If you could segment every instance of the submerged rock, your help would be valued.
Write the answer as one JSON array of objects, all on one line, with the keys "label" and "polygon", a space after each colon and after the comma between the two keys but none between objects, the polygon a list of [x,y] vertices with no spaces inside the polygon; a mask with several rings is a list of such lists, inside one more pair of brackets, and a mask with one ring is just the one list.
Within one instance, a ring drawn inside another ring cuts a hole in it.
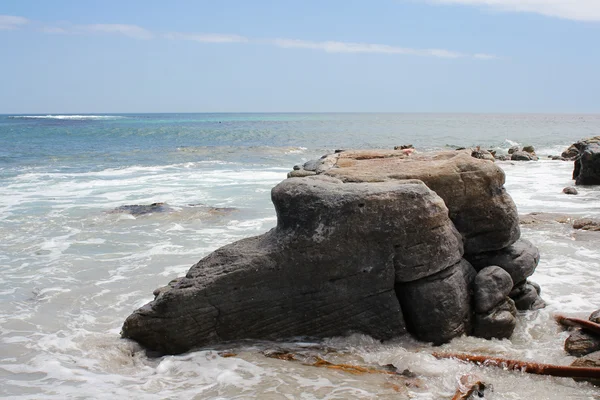
[{"label": "submerged rock", "polygon": [[154,203],[147,205],[126,205],[120,206],[110,211],[109,213],[123,213],[130,214],[134,216],[138,216],[147,214],[172,211],[171,209],[166,203],[160,202],[158,203]]},{"label": "submerged rock", "polygon": [[572,195],[577,195],[578,193],[577,189],[573,187],[566,187],[563,189],[563,193],[565,194]]}]

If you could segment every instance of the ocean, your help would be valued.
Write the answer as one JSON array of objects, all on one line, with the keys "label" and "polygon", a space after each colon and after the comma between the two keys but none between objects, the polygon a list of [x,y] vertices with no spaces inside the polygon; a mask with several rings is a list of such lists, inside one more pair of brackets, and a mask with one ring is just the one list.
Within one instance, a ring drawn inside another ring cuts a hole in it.
[{"label": "ocean", "polygon": [[[541,260],[532,280],[540,284],[547,309],[520,314],[516,331],[510,340],[487,340],[464,337],[438,348],[404,337],[385,344],[360,335],[314,342],[243,342],[208,348],[177,356],[149,357],[134,343],[119,338],[122,322],[133,310],[151,300],[153,290],[186,273],[190,266],[212,251],[235,240],[264,233],[277,223],[269,192],[294,166],[340,148],[392,148],[396,145],[412,144],[420,151],[479,146],[504,152],[513,145],[533,145],[541,159],[537,162],[497,162],[507,173],[506,187],[522,213],[555,212],[577,217],[600,217],[600,187],[580,187],[578,196],[563,195],[562,188],[570,186],[573,163],[547,159],[581,138],[600,135],[600,115],[571,115],[290,113],[286,114],[117,114],[95,115],[0,115],[0,397],[20,399],[112,399],[116,396],[135,399],[438,399],[451,398],[461,375],[474,374],[494,386],[494,399],[600,399],[600,389],[565,378],[540,377],[433,358],[430,352],[437,350],[483,354],[566,365],[573,361],[562,349],[567,334],[552,320],[555,313],[584,317],[600,307],[600,248],[596,236],[577,233],[565,224],[522,226],[522,235],[540,248]],[[333,362],[373,366],[389,364],[415,372],[418,382],[409,385],[378,374],[359,375],[264,357],[264,350],[281,349],[324,357]],[[118,207],[162,202],[161,212],[133,215]],[[236,354],[224,358],[222,351]]]}]

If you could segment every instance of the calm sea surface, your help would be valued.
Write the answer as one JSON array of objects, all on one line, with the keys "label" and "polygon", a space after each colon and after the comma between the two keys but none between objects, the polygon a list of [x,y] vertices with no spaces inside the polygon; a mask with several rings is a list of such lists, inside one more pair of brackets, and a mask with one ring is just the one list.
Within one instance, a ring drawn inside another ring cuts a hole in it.
[{"label": "calm sea surface", "polygon": [[[529,163],[498,162],[507,174],[507,188],[522,213],[542,211],[600,218],[600,187],[581,188],[579,196],[562,195],[562,188],[571,184],[572,163],[547,160],[580,138],[600,135],[600,115],[369,114],[324,114],[250,114],[0,115],[0,397],[39,399],[133,398],[138,399],[308,399],[451,398],[461,375],[476,374],[494,386],[494,399],[600,399],[600,389],[566,379],[528,376],[432,358],[432,347],[404,337],[385,345],[363,336],[327,339],[324,343],[238,343],[226,348],[239,355],[226,359],[210,348],[175,357],[149,358],[133,343],[119,339],[120,324],[133,310],[152,299],[152,290],[179,276],[208,252],[233,241],[265,232],[277,223],[269,192],[294,165],[342,148],[391,148],[396,145],[413,144],[419,151],[479,145],[503,152],[513,145],[534,145],[542,160]],[[573,360],[562,349],[567,334],[554,325],[552,313],[585,316],[600,306],[600,247],[596,237],[575,234],[568,226],[556,225],[523,229],[523,235],[539,247],[543,258],[532,279],[542,285],[542,295],[549,305],[546,309],[520,315],[517,330],[510,340],[457,339],[441,349],[494,355],[566,365]],[[325,355],[324,345],[338,352],[328,356],[331,361],[372,365],[392,363],[401,370],[408,368],[420,377],[420,385],[408,387],[385,376],[360,376],[263,357],[261,350],[279,347]],[[119,206],[165,202],[166,212],[137,216],[113,211]]]}]

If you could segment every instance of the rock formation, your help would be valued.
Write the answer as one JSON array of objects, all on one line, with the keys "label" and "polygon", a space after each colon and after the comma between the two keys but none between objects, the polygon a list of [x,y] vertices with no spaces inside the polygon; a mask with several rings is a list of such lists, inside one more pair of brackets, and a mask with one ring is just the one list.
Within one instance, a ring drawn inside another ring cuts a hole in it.
[{"label": "rock formation", "polygon": [[600,136],[590,138],[581,140],[571,146],[563,153],[563,157],[568,157],[574,160],[574,165],[573,178],[576,182],[576,185],[596,185],[600,184]]},{"label": "rock formation", "polygon": [[194,265],[186,275],[155,291],[155,299],[129,316],[123,326],[122,336],[133,339],[152,350],[173,354],[224,341],[244,339],[277,339],[301,336],[326,337],[358,332],[380,339],[388,339],[409,332],[421,340],[441,344],[463,334],[474,334],[484,337],[509,337],[515,327],[515,302],[525,310],[541,304],[535,287],[525,279],[533,273],[539,259],[538,251],[531,243],[520,240],[519,221],[515,205],[504,189],[504,172],[491,161],[473,158],[470,150],[420,154],[401,149],[392,151],[342,151],[294,168],[288,178],[271,190],[278,219],[276,228],[260,236],[245,239],[220,248]]}]

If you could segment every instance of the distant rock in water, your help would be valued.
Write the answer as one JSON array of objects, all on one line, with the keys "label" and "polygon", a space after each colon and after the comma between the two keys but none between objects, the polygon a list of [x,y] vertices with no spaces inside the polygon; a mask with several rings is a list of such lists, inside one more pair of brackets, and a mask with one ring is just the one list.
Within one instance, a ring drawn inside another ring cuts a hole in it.
[{"label": "distant rock in water", "polygon": [[189,211],[197,209],[202,211],[205,215],[212,215],[216,216],[229,214],[237,210],[236,208],[226,207],[214,207],[203,204],[190,204],[186,207],[180,208],[174,208],[163,202],[155,203],[147,205],[128,205],[120,206],[110,211],[111,214],[118,213],[131,214],[129,215],[138,216],[159,213],[173,213],[177,212],[183,215],[189,214]]},{"label": "distant rock in water", "polygon": [[566,187],[563,189],[563,193],[565,194],[572,195],[577,195],[578,193],[577,189],[573,187]]},{"label": "distant rock in water", "polygon": [[573,179],[575,179],[577,185],[600,185],[600,135],[592,138],[582,140],[572,145],[566,152],[573,151],[572,148],[576,148],[577,152],[574,163]]},{"label": "distant rock in water", "polygon": [[[277,227],[262,235],[241,240],[218,249],[195,264],[187,274],[154,291],[155,299],[130,315],[123,325],[122,335],[158,352],[174,354],[225,341],[245,339],[281,339],[301,336],[324,337],[361,333],[383,340],[410,333],[420,340],[441,344],[463,334],[474,334],[484,337],[510,337],[515,325],[515,302],[508,297],[517,287],[519,296],[535,287],[525,281],[537,264],[540,255],[531,243],[520,241],[519,221],[515,205],[504,189],[504,172],[492,162],[471,157],[471,150],[414,154],[401,150],[348,150],[305,163],[299,171],[311,172],[312,176],[288,178],[272,189],[272,198],[278,217]],[[477,271],[469,261],[476,258],[483,274],[477,284],[477,296],[472,297]]]},{"label": "distant rock in water", "polygon": [[130,214],[134,216],[137,216],[154,213],[158,213],[170,211],[172,209],[165,203],[162,202],[158,203],[154,203],[147,205],[126,205],[120,206],[110,211],[110,213],[123,213]]}]

